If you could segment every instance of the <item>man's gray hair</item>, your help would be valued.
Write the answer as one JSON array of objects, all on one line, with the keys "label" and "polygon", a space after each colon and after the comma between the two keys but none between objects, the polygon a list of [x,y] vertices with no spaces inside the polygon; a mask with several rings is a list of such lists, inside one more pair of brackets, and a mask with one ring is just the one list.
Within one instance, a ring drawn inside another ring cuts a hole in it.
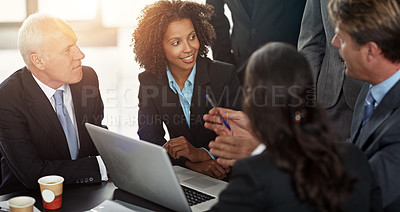
[{"label": "man's gray hair", "polygon": [[[18,47],[25,63],[28,68],[32,65],[30,58],[31,53],[37,53],[42,55],[48,61],[48,56],[43,44],[44,40],[43,39],[45,33],[51,32],[55,32],[59,27],[59,23],[64,23],[69,26],[66,22],[60,19],[44,13],[36,13],[29,16],[23,23],[19,31],[18,36]],[[55,31],[49,31],[53,29]]]}]

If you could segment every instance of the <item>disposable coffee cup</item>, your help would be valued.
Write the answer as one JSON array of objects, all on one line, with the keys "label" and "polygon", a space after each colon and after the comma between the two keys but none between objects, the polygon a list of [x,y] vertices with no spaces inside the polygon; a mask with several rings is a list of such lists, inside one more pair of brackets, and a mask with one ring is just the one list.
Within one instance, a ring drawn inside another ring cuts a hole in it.
[{"label": "disposable coffee cup", "polygon": [[45,176],[39,179],[38,182],[40,186],[40,189],[44,208],[48,210],[53,210],[61,208],[62,204],[62,200],[63,186],[64,179],[63,177],[54,175],[49,175],[51,176]]},{"label": "disposable coffee cup", "polygon": [[34,198],[27,196],[17,196],[19,197],[15,197],[8,200],[8,204],[11,212],[33,212],[33,211],[35,200]]}]

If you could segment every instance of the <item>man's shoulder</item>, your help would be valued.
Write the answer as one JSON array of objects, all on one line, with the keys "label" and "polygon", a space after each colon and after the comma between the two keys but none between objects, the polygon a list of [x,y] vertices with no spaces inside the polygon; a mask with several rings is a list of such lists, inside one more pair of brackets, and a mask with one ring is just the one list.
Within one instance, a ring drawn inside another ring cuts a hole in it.
[{"label": "man's shoulder", "polygon": [[16,71],[8,77],[2,82],[1,82],[0,86],[0,90],[9,89],[10,89],[10,87],[20,84],[21,82],[23,70],[25,69],[28,70],[24,67]]},{"label": "man's shoulder", "polygon": [[[35,79],[30,75],[30,71],[26,68],[22,68],[12,74],[0,84],[0,108],[9,108],[7,110],[13,107],[22,107],[26,104],[27,100],[30,100],[29,96],[27,96],[27,91],[32,91],[36,88],[32,88],[30,84]],[[29,80],[33,80],[30,83]]]},{"label": "man's shoulder", "polygon": [[83,75],[82,80],[77,84],[88,85],[98,85],[98,77],[94,69],[89,66],[82,66],[82,71]]},{"label": "man's shoulder", "polygon": [[22,75],[30,74],[29,70],[25,67],[20,69],[12,74],[2,82],[1,81],[0,88],[1,98],[5,97],[6,98],[13,96],[18,96],[19,91],[22,91],[26,85],[24,85],[23,81],[24,76]]},{"label": "man's shoulder", "polygon": [[96,73],[92,67],[88,66],[82,66],[83,78],[83,79],[90,78],[95,78],[97,79],[98,77]]}]

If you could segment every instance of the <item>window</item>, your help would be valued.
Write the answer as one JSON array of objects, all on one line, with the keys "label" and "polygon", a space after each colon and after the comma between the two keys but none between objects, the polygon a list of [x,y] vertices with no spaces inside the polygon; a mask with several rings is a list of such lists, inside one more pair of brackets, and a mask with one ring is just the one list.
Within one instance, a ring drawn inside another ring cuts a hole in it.
[{"label": "window", "polygon": [[106,27],[102,24],[102,8],[101,6],[102,0],[48,0],[15,0],[11,1],[7,0],[0,0],[0,5],[8,5],[5,7],[0,7],[0,49],[17,49],[17,38],[18,30],[23,21],[27,16],[36,12],[36,11],[48,13],[66,20],[70,24],[77,34],[79,38],[79,46],[117,46],[117,30],[114,26]]},{"label": "window", "polygon": [[[26,17],[27,13],[26,0],[15,0],[11,1],[7,0],[0,0],[0,5],[4,5],[0,7],[0,23],[5,23],[22,22]],[[3,6],[6,5],[8,6]]]},{"label": "window", "polygon": [[91,21],[96,19],[97,15],[98,1],[96,0],[67,0],[69,1],[61,0],[38,0],[38,12],[45,12],[61,18],[67,21]]}]

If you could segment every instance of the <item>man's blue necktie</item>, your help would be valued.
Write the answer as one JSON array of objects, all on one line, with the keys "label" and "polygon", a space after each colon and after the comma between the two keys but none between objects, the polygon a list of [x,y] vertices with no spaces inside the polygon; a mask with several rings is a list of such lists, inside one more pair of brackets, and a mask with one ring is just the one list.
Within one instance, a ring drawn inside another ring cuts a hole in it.
[{"label": "man's blue necktie", "polygon": [[72,160],[73,160],[77,159],[79,150],[78,147],[78,143],[76,133],[73,125],[67,110],[66,109],[64,105],[63,98],[63,91],[61,90],[56,90],[54,96],[56,108],[56,112],[65,134],[67,140],[70,153]]},{"label": "man's blue necktie", "polygon": [[371,91],[369,91],[366,99],[365,100],[365,108],[363,120],[362,124],[362,128],[366,123],[368,119],[369,119],[373,112],[375,107],[375,102],[376,102],[372,95]]}]

